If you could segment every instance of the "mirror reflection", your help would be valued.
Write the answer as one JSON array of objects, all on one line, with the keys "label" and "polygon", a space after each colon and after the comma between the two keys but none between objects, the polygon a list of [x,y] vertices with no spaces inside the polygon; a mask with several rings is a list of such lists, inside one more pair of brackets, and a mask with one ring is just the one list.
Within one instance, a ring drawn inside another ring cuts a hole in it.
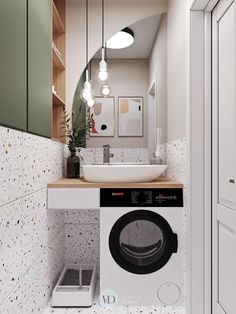
[{"label": "mirror reflection", "polygon": [[[160,143],[166,142],[166,45],[166,14],[158,14],[142,20],[128,26],[121,33],[126,33],[125,30],[128,30],[127,35],[133,38],[133,43],[128,47],[120,49],[102,48],[98,51],[89,62],[87,75],[90,80],[95,104],[90,110],[93,115],[94,123],[89,138],[86,142],[86,147],[100,147],[105,144],[109,144],[113,147],[139,148],[148,147],[151,156],[155,150],[157,142],[157,128],[161,128]],[[86,105],[81,98],[81,92],[83,89],[86,78],[86,72],[85,70],[79,80],[74,99],[74,105],[75,117],[79,111],[79,119],[81,119],[81,114],[85,114],[85,109]],[[115,36],[119,36],[118,32],[105,44],[110,47],[115,45]]]}]

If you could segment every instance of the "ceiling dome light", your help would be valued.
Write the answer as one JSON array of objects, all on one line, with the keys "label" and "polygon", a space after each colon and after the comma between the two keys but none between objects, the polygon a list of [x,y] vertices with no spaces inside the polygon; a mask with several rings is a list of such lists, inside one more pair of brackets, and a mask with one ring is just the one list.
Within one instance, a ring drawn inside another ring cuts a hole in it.
[{"label": "ceiling dome light", "polygon": [[111,91],[111,90],[108,84],[105,83],[102,87],[101,90],[101,95],[105,96],[103,97],[108,97],[110,95]]},{"label": "ceiling dome light", "polygon": [[106,47],[112,49],[122,49],[128,47],[132,45],[134,41],[134,34],[133,32],[129,27],[125,28],[114,35],[106,42]]}]

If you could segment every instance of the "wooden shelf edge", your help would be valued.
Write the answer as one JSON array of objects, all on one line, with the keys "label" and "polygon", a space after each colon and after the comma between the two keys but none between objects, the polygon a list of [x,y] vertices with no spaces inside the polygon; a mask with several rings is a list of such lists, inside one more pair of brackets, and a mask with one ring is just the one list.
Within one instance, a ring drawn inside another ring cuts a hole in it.
[{"label": "wooden shelf edge", "polygon": [[61,34],[65,33],[65,27],[63,23],[56,7],[55,3],[53,2],[52,6],[53,8],[53,32],[61,33]]},{"label": "wooden shelf edge", "polygon": [[57,94],[53,93],[52,92],[53,100],[53,105],[56,104],[54,105],[60,106],[64,106],[65,108],[65,103]]},{"label": "wooden shelf edge", "polygon": [[61,70],[65,70],[65,66],[63,61],[59,55],[58,55],[56,51],[52,46],[53,56],[53,63],[55,66],[57,68]]}]

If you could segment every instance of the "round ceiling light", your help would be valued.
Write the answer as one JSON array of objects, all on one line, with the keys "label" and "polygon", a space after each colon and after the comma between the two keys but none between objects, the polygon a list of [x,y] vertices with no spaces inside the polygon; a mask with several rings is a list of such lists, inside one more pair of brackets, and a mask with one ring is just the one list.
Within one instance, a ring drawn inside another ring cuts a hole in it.
[{"label": "round ceiling light", "polygon": [[126,48],[132,45],[134,41],[134,34],[133,32],[129,27],[125,28],[114,35],[106,42],[106,47],[112,49],[121,49]]}]

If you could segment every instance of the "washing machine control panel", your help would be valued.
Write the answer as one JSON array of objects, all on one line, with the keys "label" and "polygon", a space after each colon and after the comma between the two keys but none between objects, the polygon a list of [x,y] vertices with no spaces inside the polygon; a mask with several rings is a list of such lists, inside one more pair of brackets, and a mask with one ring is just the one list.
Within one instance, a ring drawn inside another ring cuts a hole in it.
[{"label": "washing machine control panel", "polygon": [[100,207],[123,207],[121,206],[130,207],[140,207],[138,206],[147,207],[183,207],[183,189],[179,188],[172,188],[164,189],[166,188],[153,189],[119,189],[105,188],[100,190]]}]

